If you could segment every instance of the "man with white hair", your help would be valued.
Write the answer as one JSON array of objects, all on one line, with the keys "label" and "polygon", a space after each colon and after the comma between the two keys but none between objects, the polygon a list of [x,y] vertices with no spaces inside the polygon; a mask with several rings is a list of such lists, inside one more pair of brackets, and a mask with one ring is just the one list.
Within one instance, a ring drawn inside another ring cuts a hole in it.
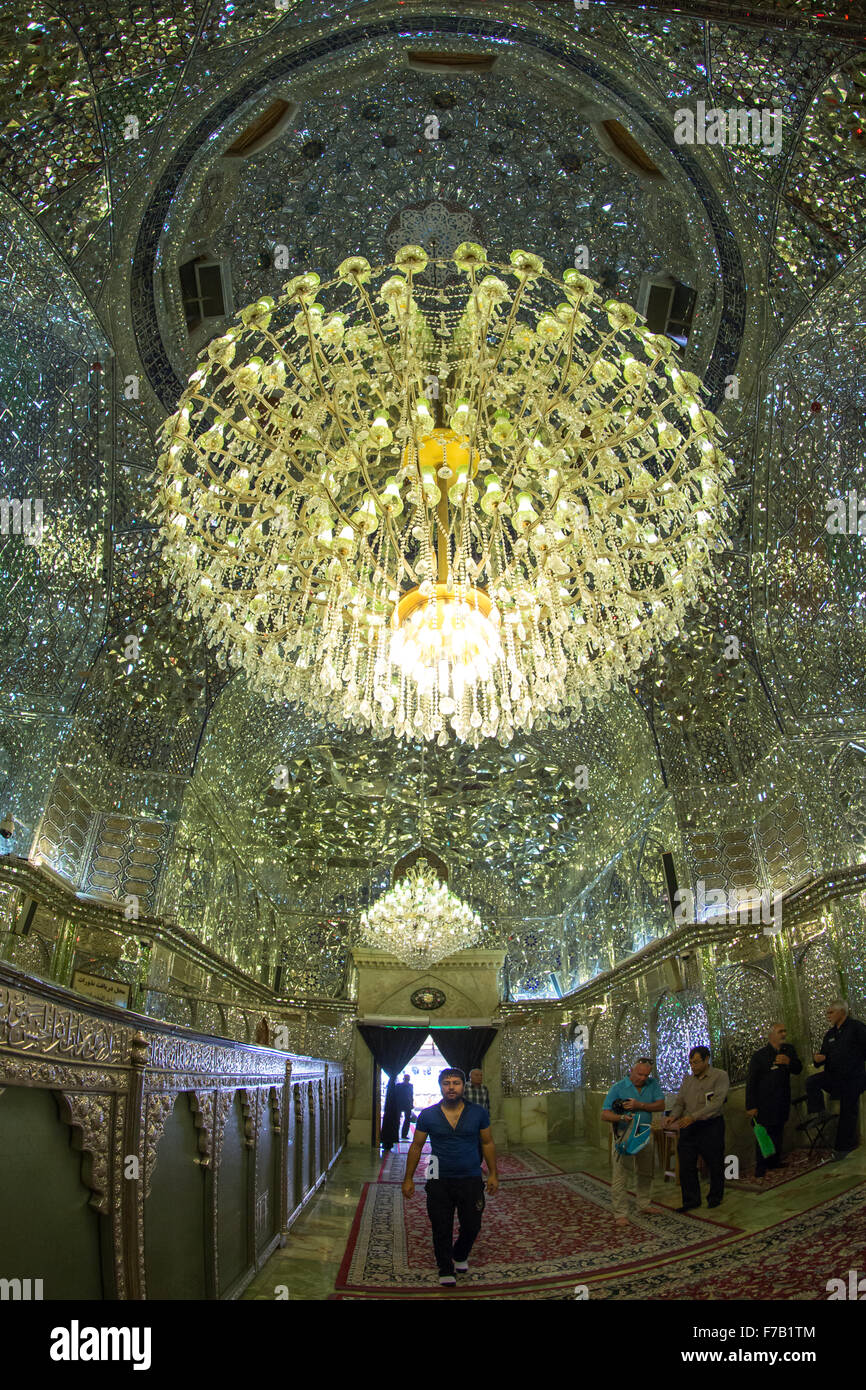
[{"label": "man with white hair", "polygon": [[487,1110],[489,1116],[491,1108],[488,1088],[483,1083],[483,1074],[481,1068],[475,1068],[469,1071],[469,1077],[464,1094],[464,1098],[467,1102],[480,1105]]},{"label": "man with white hair", "polygon": [[840,1106],[833,1159],[842,1159],[856,1147],[859,1098],[866,1086],[866,1024],[850,1016],[847,1004],[841,1000],[835,1000],[827,1007],[826,1016],[830,1026],[823,1038],[820,1051],[812,1055],[815,1065],[824,1069],[807,1079],[806,1087],[808,1110],[814,1114],[824,1108],[823,1092],[839,1100]]}]

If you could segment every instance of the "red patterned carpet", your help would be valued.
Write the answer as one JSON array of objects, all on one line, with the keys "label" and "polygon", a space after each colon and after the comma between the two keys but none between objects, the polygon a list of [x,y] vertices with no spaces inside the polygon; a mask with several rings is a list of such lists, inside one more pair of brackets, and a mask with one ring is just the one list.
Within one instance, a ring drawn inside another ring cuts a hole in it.
[{"label": "red patterned carpet", "polygon": [[[649,1269],[630,1271],[593,1282],[585,1280],[589,1300],[734,1301],[827,1301],[834,1287],[827,1282],[839,1278],[850,1288],[849,1271],[857,1271],[857,1279],[866,1276],[866,1184],[861,1184],[840,1195],[754,1235],[743,1235],[712,1250],[703,1250]],[[503,1298],[569,1300],[575,1297],[571,1283],[560,1287],[496,1295]]]},{"label": "red patterned carpet", "polygon": [[759,1193],[771,1191],[827,1163],[832,1155],[832,1149],[823,1149],[809,1150],[804,1148],[793,1150],[785,1154],[784,1167],[768,1170],[762,1178],[756,1178],[753,1167],[743,1173],[739,1179],[728,1179],[726,1185],[738,1190]]},{"label": "red patterned carpet", "polygon": [[[624,1229],[613,1224],[608,1184],[585,1173],[509,1177],[495,1196],[488,1198],[482,1230],[471,1255],[469,1275],[460,1277],[460,1287],[482,1296],[501,1297],[565,1282],[578,1283],[617,1270],[623,1273],[688,1252],[700,1252],[739,1235],[732,1227],[654,1207]],[[336,1284],[337,1290],[368,1295],[428,1296],[438,1285],[423,1189],[410,1201],[404,1201],[396,1181],[366,1183]]]},{"label": "red patterned carpet", "polygon": [[[560,1174],[563,1170],[553,1163],[527,1148],[519,1148],[498,1155],[498,1173],[501,1180]],[[379,1183],[402,1183],[409,1145],[406,1141],[400,1147],[384,1155],[377,1179]],[[431,1153],[429,1141],[422,1151],[422,1157],[415,1174],[415,1183],[423,1185],[427,1159]]]}]

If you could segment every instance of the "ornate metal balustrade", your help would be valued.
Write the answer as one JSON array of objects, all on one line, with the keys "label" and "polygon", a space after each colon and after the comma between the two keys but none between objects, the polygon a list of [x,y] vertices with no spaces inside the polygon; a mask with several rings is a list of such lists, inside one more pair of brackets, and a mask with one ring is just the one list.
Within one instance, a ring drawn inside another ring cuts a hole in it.
[{"label": "ornate metal balustrade", "polygon": [[[90,1194],[85,1213],[79,1210],[71,1229],[98,1225],[98,1268],[81,1272],[82,1286],[100,1285],[105,1299],[139,1300],[151,1297],[236,1297],[284,1239],[296,1216],[326,1176],[343,1146],[346,1122],[345,1082],[342,1064],[232,1042],[153,1021],[114,1007],[90,1006],[67,990],[41,983],[0,964],[0,1124],[11,1142],[0,1144],[0,1185],[12,1202],[32,1213],[32,1234],[19,1219],[4,1239],[0,1277],[29,1277],[30,1251],[39,1248],[44,1206],[34,1165],[33,1192],[16,1168],[16,1152],[25,1152],[36,1131],[25,1125],[33,1091],[49,1092],[57,1104],[57,1123],[69,1126],[82,1182]],[[51,1231],[57,1254],[55,1270],[44,1270],[45,1298],[75,1297],[79,1290],[65,1246],[67,1230]],[[167,1232],[156,1218],[162,1200],[172,1214]],[[241,1157],[223,1172],[227,1144]],[[61,1187],[68,1173],[52,1144]],[[222,1254],[230,1249],[234,1267],[221,1269]],[[199,1288],[189,1284],[188,1269],[200,1272]],[[190,1249],[191,1234],[200,1235],[200,1249]],[[165,1139],[169,1124],[176,1138]]]}]

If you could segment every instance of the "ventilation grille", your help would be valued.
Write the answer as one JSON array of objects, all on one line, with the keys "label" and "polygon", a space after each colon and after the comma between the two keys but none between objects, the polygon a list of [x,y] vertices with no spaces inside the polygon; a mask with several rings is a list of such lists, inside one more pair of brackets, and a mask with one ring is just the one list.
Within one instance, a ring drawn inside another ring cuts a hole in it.
[{"label": "ventilation grille", "polygon": [[36,850],[57,872],[74,884],[78,882],[82,861],[93,814],[92,808],[85,798],[63,776],[59,774],[44,816]]},{"label": "ventilation grille", "polygon": [[84,882],[85,891],[93,898],[114,903],[124,900],[128,895],[138,899],[141,913],[152,912],[155,908],[155,897],[159,874],[167,840],[167,827],[163,822],[139,820],[111,814],[100,816],[93,851]]}]

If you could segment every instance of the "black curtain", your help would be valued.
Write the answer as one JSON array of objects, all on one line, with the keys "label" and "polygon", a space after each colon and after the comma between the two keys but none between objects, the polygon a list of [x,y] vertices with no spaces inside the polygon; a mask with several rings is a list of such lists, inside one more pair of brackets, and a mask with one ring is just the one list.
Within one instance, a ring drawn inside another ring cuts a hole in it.
[{"label": "black curtain", "polygon": [[470,1070],[481,1066],[481,1061],[496,1035],[497,1029],[488,1027],[473,1027],[464,1029],[430,1029],[434,1043],[446,1060],[449,1066],[461,1069],[468,1079]]},{"label": "black curtain", "polygon": [[427,1037],[427,1030],[418,1028],[391,1028],[358,1023],[358,1029],[377,1063],[389,1078],[381,1126],[380,1141],[383,1147],[390,1148],[399,1140],[399,1112],[394,1091],[396,1077],[417,1052]]}]

